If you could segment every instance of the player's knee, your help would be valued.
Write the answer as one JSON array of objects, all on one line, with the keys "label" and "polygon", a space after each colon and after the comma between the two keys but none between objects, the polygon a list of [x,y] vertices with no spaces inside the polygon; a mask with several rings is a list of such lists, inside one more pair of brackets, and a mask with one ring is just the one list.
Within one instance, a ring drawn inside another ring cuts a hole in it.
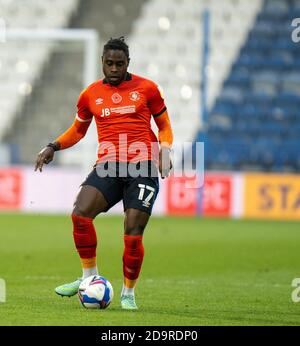
[{"label": "player's knee", "polygon": [[137,225],[133,224],[129,225],[126,225],[125,228],[125,234],[128,235],[133,235],[131,236],[139,235],[143,235],[145,227],[144,225],[136,224]]},{"label": "player's knee", "polygon": [[82,217],[86,217],[93,218],[90,212],[90,211],[85,208],[83,208],[80,206],[75,205],[73,209],[72,214]]}]

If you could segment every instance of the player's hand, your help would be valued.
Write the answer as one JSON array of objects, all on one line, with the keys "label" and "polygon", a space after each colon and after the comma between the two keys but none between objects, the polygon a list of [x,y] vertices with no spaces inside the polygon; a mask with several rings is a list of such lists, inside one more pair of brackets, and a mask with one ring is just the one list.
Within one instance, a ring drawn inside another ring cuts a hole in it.
[{"label": "player's hand", "polygon": [[161,175],[162,179],[163,179],[169,176],[170,172],[173,167],[173,165],[171,155],[171,151],[169,148],[165,147],[161,147],[159,154],[159,171]]},{"label": "player's hand", "polygon": [[39,170],[41,173],[44,164],[48,164],[53,160],[54,156],[54,149],[50,147],[46,147],[40,151],[37,158],[35,166],[35,171]]}]

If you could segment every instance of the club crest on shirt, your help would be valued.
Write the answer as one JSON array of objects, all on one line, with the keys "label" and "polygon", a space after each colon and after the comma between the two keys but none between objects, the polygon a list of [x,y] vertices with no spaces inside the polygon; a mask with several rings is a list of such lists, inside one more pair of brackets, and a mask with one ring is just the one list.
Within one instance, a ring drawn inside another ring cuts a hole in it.
[{"label": "club crest on shirt", "polygon": [[131,92],[130,93],[130,100],[134,101],[138,101],[140,99],[140,95],[139,92],[135,91]]},{"label": "club crest on shirt", "polygon": [[111,98],[113,102],[114,103],[116,104],[121,102],[122,100],[122,96],[117,93],[114,93],[111,97]]}]

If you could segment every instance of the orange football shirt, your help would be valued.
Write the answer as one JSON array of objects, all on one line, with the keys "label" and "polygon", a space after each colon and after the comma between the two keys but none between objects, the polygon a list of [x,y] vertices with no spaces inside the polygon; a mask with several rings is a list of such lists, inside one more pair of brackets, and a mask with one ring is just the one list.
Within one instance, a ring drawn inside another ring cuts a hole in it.
[{"label": "orange football shirt", "polygon": [[157,85],[153,82],[149,80],[136,75],[127,73],[126,79],[117,86],[110,85],[105,79],[97,81],[89,86],[80,94],[77,105],[77,112],[76,119],[82,122],[91,122],[93,118],[95,119],[98,135],[99,146],[97,163],[101,162],[110,161],[135,162],[155,159],[157,152],[157,139],[151,128],[151,116],[155,117],[161,115],[166,109],[165,104]]}]

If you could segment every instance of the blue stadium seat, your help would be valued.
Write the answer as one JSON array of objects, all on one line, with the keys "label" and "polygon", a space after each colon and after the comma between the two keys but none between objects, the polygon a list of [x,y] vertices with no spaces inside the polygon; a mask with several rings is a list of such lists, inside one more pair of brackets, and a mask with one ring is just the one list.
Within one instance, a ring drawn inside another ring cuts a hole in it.
[{"label": "blue stadium seat", "polygon": [[208,168],[217,166],[226,169],[241,169],[247,165],[259,166],[263,170],[279,171],[286,168],[296,170],[300,170],[300,46],[292,41],[291,36],[292,31],[291,20],[296,17],[300,17],[300,0],[266,0],[236,60],[210,113],[208,130],[205,134],[206,150],[206,156],[205,161]]}]

